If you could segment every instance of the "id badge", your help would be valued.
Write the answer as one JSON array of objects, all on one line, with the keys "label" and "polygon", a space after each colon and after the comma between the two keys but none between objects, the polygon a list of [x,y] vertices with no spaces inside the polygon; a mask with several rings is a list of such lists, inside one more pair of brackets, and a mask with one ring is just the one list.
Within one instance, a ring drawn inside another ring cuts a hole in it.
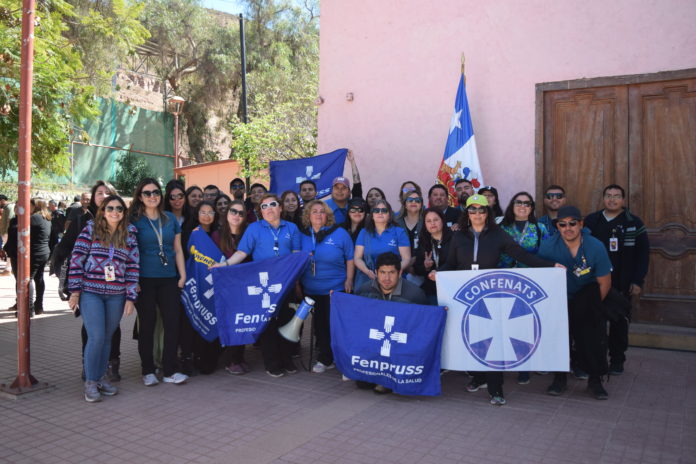
[{"label": "id badge", "polygon": [[479,270],[479,264],[472,264],[471,266],[471,270],[477,270],[475,271]]},{"label": "id badge", "polygon": [[611,237],[609,241],[609,251],[613,252],[617,252],[618,250],[618,238],[614,237]]},{"label": "id badge", "polygon": [[574,271],[574,273],[578,278],[590,273],[591,272],[591,268],[587,267],[589,268],[576,268]]},{"label": "id badge", "polygon": [[312,276],[316,276],[316,262],[313,258],[311,261],[311,266]]},{"label": "id badge", "polygon": [[105,277],[105,281],[109,282],[117,280],[116,279],[115,273],[115,269],[113,265],[108,265],[104,267]]}]

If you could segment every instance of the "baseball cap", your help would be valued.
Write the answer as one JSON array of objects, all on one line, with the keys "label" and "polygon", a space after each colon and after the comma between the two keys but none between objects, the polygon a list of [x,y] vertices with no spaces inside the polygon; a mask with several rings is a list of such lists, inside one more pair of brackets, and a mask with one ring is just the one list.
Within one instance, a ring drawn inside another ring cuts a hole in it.
[{"label": "baseball cap", "polygon": [[577,220],[582,220],[582,216],[579,209],[574,206],[562,206],[558,211],[557,218],[552,222],[556,223],[559,219],[570,218]]},{"label": "baseball cap", "polygon": [[332,187],[337,184],[342,184],[346,186],[349,190],[351,188],[349,180],[345,177],[341,176],[338,176],[333,179],[332,183]]},{"label": "baseball cap", "polygon": [[483,195],[476,194],[469,197],[466,202],[466,207],[473,205],[489,206],[487,198]]}]

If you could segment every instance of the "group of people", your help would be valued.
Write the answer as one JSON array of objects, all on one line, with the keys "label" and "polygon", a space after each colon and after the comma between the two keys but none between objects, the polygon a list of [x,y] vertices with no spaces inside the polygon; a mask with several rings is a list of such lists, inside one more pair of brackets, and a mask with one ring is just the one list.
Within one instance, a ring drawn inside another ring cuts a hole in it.
[{"label": "group of people", "polygon": [[[160,382],[182,384],[194,373],[211,373],[221,364],[230,374],[243,375],[251,370],[244,357],[244,346],[221,347],[217,341],[207,342],[192,328],[178,295],[186,280],[187,243],[194,234],[207,234],[227,259],[214,266],[227,266],[307,251],[311,259],[295,290],[285,298],[259,339],[265,372],[274,378],[297,372],[293,359],[300,346],[279,336],[278,329],[293,317],[292,303],[308,296],[315,301],[314,313],[317,360],[311,370],[319,374],[334,367],[330,333],[330,293],[351,292],[370,298],[437,305],[437,272],[455,270],[558,266],[566,268],[572,367],[575,377],[587,379],[590,392],[597,400],[609,397],[601,381],[605,374],[620,375],[624,368],[630,313],[630,297],[639,294],[648,268],[648,240],[642,221],[625,208],[625,192],[618,184],[604,188],[604,208],[586,217],[569,204],[562,186],[550,185],[544,192],[545,215],[537,219],[535,198],[527,192],[515,193],[503,210],[496,187],[488,186],[477,189],[467,179],[456,180],[457,206],[450,206],[448,188],[438,183],[430,187],[426,194],[416,182],[404,181],[398,193],[399,209],[395,211],[380,188],[370,188],[363,199],[359,174],[351,152],[352,181],[342,176],[333,179],[330,199],[318,200],[314,181],[305,179],[294,192],[270,193],[262,183],[248,186],[238,177],[229,183],[229,196],[216,186],[186,186],[174,179],[163,188],[156,179],[143,179],[136,188],[129,206],[108,182],[98,181],[87,195],[81,216],[66,219],[65,232],[52,253],[51,268],[65,277],[64,293],[69,296],[69,306],[83,316],[84,398],[91,403],[118,391],[112,382],[119,379],[121,333],[118,326],[123,313],[137,312],[136,335],[144,386],[154,386]],[[505,404],[502,372],[474,372],[466,388],[470,393],[486,387],[493,405]],[[555,373],[547,393],[561,396],[567,385],[566,373]],[[624,304],[617,318],[607,317],[606,300],[613,287],[613,306]],[[32,269],[44,268],[49,248],[32,263]],[[35,214],[49,220],[41,200],[34,199]],[[390,393],[384,386],[358,383],[379,393]],[[517,383],[530,383],[530,372],[519,372]],[[32,252],[35,224],[32,214]]]}]

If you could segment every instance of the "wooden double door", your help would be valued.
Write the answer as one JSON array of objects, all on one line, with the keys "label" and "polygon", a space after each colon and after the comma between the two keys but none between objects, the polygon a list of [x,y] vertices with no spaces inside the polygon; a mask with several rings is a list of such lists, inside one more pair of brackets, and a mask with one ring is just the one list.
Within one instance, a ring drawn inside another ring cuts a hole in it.
[{"label": "wooden double door", "polygon": [[602,189],[613,182],[623,186],[627,193],[627,206],[646,223],[650,242],[650,267],[641,298],[634,310],[634,321],[691,327],[696,327],[696,69],[654,75],[630,76],[537,85],[537,197],[542,194],[544,186],[552,184],[562,185],[567,191],[569,204],[575,204],[585,214],[602,208]]}]

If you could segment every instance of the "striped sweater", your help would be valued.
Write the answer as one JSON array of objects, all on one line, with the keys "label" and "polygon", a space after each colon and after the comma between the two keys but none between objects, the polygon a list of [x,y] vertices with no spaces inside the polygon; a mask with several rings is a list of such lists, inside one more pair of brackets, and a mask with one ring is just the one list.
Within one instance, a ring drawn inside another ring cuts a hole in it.
[{"label": "striped sweater", "polygon": [[128,227],[127,248],[114,248],[112,264],[115,271],[115,280],[110,282],[105,281],[104,267],[109,264],[109,246],[105,246],[92,239],[94,222],[90,220],[77,238],[71,255],[68,279],[68,288],[70,292],[76,292],[87,291],[92,293],[112,295],[125,293],[128,300],[133,301],[137,299],[137,287],[139,276],[139,253],[135,227],[129,223]]}]

